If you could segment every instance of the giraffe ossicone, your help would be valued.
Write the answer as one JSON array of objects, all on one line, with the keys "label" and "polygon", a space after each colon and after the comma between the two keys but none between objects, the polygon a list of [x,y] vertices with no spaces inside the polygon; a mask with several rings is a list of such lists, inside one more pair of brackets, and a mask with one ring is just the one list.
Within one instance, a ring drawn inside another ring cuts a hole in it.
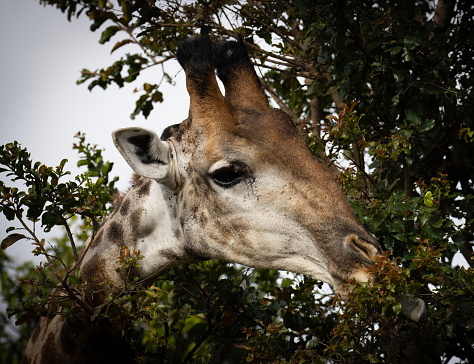
[{"label": "giraffe ossicone", "polygon": [[[118,288],[125,283],[124,277],[115,270],[117,258],[123,245],[140,251],[144,258],[132,273],[140,279],[149,281],[170,267],[199,259],[222,259],[258,268],[277,269],[310,275],[328,283],[341,293],[343,283],[352,278],[362,282],[368,279],[367,270],[381,252],[380,245],[356,217],[344,195],[328,172],[312,156],[289,116],[280,110],[271,109],[242,41],[228,41],[212,44],[208,37],[187,39],[178,49],[177,57],[186,74],[186,85],[190,100],[189,117],[180,124],[167,128],[160,139],[154,132],[136,127],[120,129],[113,133],[114,144],[135,172],[142,176],[125,196],[121,204],[103,225],[94,238],[87,241],[88,249],[81,264],[81,278],[87,285],[86,299],[93,305],[100,305],[110,292],[104,288],[104,282],[113,281]],[[24,363],[63,363],[98,362],[104,359],[120,362],[128,356],[120,350],[120,334],[112,333],[101,339],[104,332],[99,325],[52,315],[41,319],[29,343],[24,359]],[[219,89],[216,73],[224,85],[225,95]]]}]

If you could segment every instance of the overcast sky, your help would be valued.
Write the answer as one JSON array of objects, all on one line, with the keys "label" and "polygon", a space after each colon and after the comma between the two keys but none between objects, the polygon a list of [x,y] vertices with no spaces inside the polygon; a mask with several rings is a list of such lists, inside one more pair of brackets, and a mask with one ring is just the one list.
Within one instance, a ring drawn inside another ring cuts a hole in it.
[{"label": "overcast sky", "polygon": [[[114,85],[105,90],[97,88],[90,92],[86,84],[76,85],[81,69],[86,68],[92,70],[109,66],[125,52],[135,52],[135,48],[125,47],[111,55],[110,50],[117,40],[121,40],[120,33],[104,46],[98,43],[101,31],[91,32],[89,28],[91,23],[86,15],[68,22],[66,15],[51,6],[40,6],[38,0],[2,0],[2,20],[0,24],[0,47],[1,51],[0,68],[2,75],[0,85],[0,120],[1,124],[0,145],[16,140],[29,150],[33,159],[49,166],[56,166],[64,157],[70,161],[66,166],[74,174],[78,173],[76,152],[72,150],[73,136],[79,131],[86,133],[86,140],[105,149],[105,158],[115,162],[113,173],[121,178],[119,187],[126,188],[132,171],[114,147],[110,133],[117,128],[129,126],[139,126],[152,129],[159,134],[166,126],[180,122],[187,117],[189,105],[183,75],[177,61],[170,61],[169,74],[176,79],[177,86],[166,85],[163,89],[165,103],[155,104],[155,108],[147,120],[141,117],[131,120],[130,115],[134,109],[135,101],[138,97],[132,90],[146,82],[158,82],[161,74],[159,69],[150,69],[136,82],[121,89]],[[15,256],[22,255],[27,258],[32,257],[30,244],[21,240],[6,251]],[[4,220],[3,213],[0,217],[0,241],[6,236],[5,229],[12,224]]]}]

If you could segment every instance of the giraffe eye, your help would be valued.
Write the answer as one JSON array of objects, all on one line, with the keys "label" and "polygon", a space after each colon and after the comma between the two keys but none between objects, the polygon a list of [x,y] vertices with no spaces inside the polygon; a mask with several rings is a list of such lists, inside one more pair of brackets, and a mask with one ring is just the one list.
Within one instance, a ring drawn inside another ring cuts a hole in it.
[{"label": "giraffe eye", "polygon": [[216,170],[210,174],[212,180],[218,185],[224,188],[229,188],[237,184],[247,177],[248,173],[245,169],[240,166],[234,164],[223,167]]}]

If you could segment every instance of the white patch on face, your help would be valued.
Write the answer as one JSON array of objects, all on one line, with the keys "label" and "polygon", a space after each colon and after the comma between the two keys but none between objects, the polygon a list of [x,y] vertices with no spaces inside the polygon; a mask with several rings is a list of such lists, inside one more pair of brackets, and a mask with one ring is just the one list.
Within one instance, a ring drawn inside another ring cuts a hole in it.
[{"label": "white patch on face", "polygon": [[230,167],[231,165],[232,164],[225,160],[220,160],[212,165],[209,169],[209,174],[211,174],[222,168]]},{"label": "white patch on face", "polygon": [[[176,209],[177,198],[173,191],[160,184],[152,183],[149,197],[142,206],[144,210],[141,215],[139,231],[149,231],[149,234],[140,237],[137,243],[137,249],[141,249],[141,255],[145,257],[140,262],[142,268],[140,273],[145,276],[165,270],[177,264],[184,263],[179,258],[183,258],[183,249],[184,245],[182,241],[182,231],[177,221],[176,216],[172,218],[172,211]],[[175,254],[176,261],[170,261],[168,257]],[[161,254],[165,251],[166,255]],[[177,236],[178,230],[180,234]]]}]

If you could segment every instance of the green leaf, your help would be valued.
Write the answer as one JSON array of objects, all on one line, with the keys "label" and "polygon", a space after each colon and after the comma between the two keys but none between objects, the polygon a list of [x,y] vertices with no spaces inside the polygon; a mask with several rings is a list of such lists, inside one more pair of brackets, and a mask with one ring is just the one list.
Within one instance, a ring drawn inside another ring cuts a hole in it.
[{"label": "green leaf", "polygon": [[163,102],[163,96],[162,92],[161,92],[157,90],[158,91],[156,91],[152,94],[152,98],[153,102]]},{"label": "green leaf", "polygon": [[8,206],[4,206],[3,211],[4,214],[7,219],[7,220],[11,221],[14,220],[15,216],[15,211],[9,207]]},{"label": "green leaf", "polygon": [[392,194],[389,199],[387,203],[386,211],[387,215],[390,215],[392,212],[394,207],[395,201],[397,197],[396,194]]},{"label": "green leaf", "polygon": [[418,215],[418,220],[421,226],[423,227],[426,223],[430,217],[431,215],[432,214],[428,212],[424,212]]},{"label": "green leaf", "polygon": [[133,40],[129,39],[125,39],[125,40],[120,41],[115,44],[111,51],[111,53],[112,53],[119,48],[127,44],[132,43],[133,43]]},{"label": "green leaf", "polygon": [[100,44],[104,44],[105,42],[109,41],[111,37],[121,30],[121,28],[117,26],[111,26],[107,28],[102,32],[101,37],[99,41]]},{"label": "green leaf", "polygon": [[434,119],[430,119],[425,121],[423,126],[418,130],[421,132],[425,132],[431,130],[435,125],[435,121]]},{"label": "green leaf", "polygon": [[437,228],[441,228],[443,221],[442,217],[436,214],[437,215],[433,215],[429,220],[430,225]]},{"label": "green leaf", "polygon": [[425,194],[424,198],[424,202],[425,206],[429,207],[429,208],[433,207],[433,196],[431,191],[427,191]]},{"label": "green leaf", "polygon": [[422,121],[420,115],[414,111],[412,110],[407,110],[405,115],[407,119],[412,125],[417,126],[421,125]]},{"label": "green leaf", "polygon": [[157,88],[157,85],[149,84],[150,83],[145,83],[144,86],[144,90],[145,90],[147,94],[151,93],[153,90]]},{"label": "green leaf", "polygon": [[377,213],[379,214],[375,214],[373,218],[373,223],[375,227],[379,226],[385,219],[385,216],[383,214]]},{"label": "green leaf", "polygon": [[391,46],[389,49],[390,53],[393,55],[398,54],[402,49],[402,47],[398,45],[394,46]]},{"label": "green leaf", "polygon": [[293,284],[293,280],[290,279],[290,278],[287,278],[283,279],[281,284],[283,288],[285,288],[289,287]]},{"label": "green leaf", "polygon": [[295,314],[289,311],[287,311],[283,317],[283,319],[285,326],[293,330],[298,331],[302,329],[303,325],[303,320],[301,316],[297,314]]},{"label": "green leaf", "polygon": [[93,322],[98,316],[101,312],[102,310],[102,306],[97,307],[94,311],[92,316],[91,317],[91,322]]},{"label": "green leaf", "polygon": [[398,303],[397,303],[393,305],[392,304],[392,308],[394,312],[394,313],[398,315],[401,311],[401,306],[402,306],[400,302]]},{"label": "green leaf", "polygon": [[376,354],[371,353],[367,355],[368,360],[369,358],[370,363],[379,363],[379,359],[376,355]]},{"label": "green leaf", "polygon": [[1,249],[5,250],[8,247],[12,245],[18,241],[19,240],[27,238],[26,236],[22,234],[15,233],[8,236],[2,241],[1,245]]},{"label": "green leaf", "polygon": [[454,244],[459,247],[463,247],[464,243],[464,239],[463,234],[459,231],[458,231],[451,238]]},{"label": "green leaf", "polygon": [[145,292],[150,296],[154,298],[159,298],[159,295],[155,292],[151,290],[146,290]]},{"label": "green leaf", "polygon": [[94,188],[94,189],[98,189],[104,182],[105,181],[103,177],[99,177],[96,182]]},{"label": "green leaf", "polygon": [[89,163],[89,161],[87,160],[79,160],[77,163],[77,167],[84,166],[84,165],[88,165]]},{"label": "green leaf", "polygon": [[412,37],[408,36],[404,39],[404,44],[407,49],[413,49],[419,45],[420,45],[420,42],[416,39]]},{"label": "green leaf", "polygon": [[113,164],[112,162],[106,161],[101,168],[101,171],[102,175],[107,176],[110,171],[112,170]]}]

